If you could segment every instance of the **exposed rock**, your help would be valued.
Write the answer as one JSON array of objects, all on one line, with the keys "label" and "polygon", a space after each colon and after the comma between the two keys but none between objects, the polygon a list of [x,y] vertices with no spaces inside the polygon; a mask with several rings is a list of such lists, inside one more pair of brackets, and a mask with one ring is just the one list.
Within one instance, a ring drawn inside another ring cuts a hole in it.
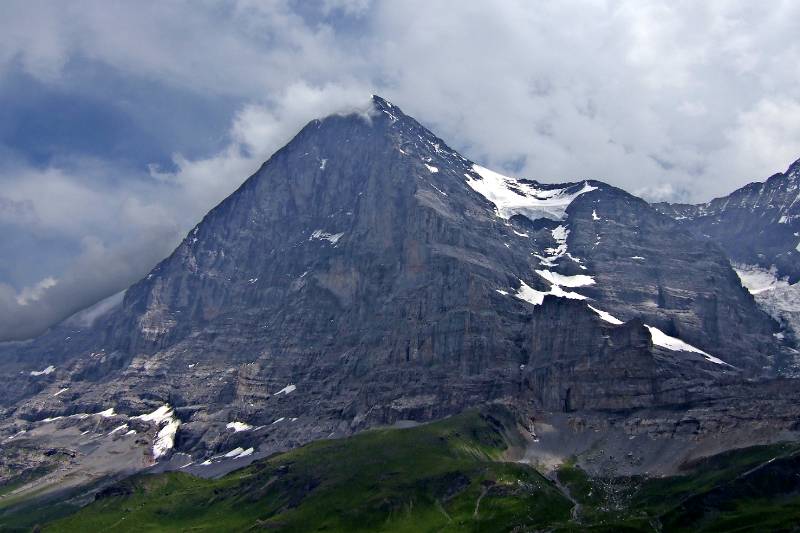
[{"label": "exposed rock", "polygon": [[720,244],[730,258],[735,262],[758,266],[768,269],[775,266],[780,277],[788,276],[790,284],[800,280],[800,201],[800,159],[789,167],[786,172],[773,175],[764,182],[750,183],[727,196],[715,199],[705,204],[694,205],[661,203],[654,206],[660,211],[673,217],[694,234],[708,238]]},{"label": "exposed rock", "polygon": [[[83,328],[69,321],[32,342],[3,345],[0,372],[9,385],[2,396],[4,436],[48,418],[113,409],[117,428],[124,423],[147,436],[148,461],[155,457],[166,467],[209,475],[314,439],[345,435],[372,426],[434,419],[494,400],[512,401],[535,410],[613,416],[623,411],[658,410],[658,416],[642,415],[640,425],[665,434],[691,410],[699,423],[681,422],[678,433],[716,431],[745,412],[749,421],[766,421],[770,435],[793,429],[797,391],[796,383],[765,384],[777,355],[789,348],[774,336],[779,326],[755,304],[718,246],[693,234],[640,199],[599,181],[551,185],[487,174],[391,104],[375,96],[371,115],[337,115],[313,121],[190,232],[174,253],[126,292],[123,301]],[[690,351],[655,345],[648,325],[694,349]],[[165,405],[174,411],[170,422],[141,419]],[[168,427],[175,446],[158,446],[159,439]],[[170,455],[175,451],[191,454],[192,466]],[[231,422],[246,423],[251,429],[236,432]],[[486,191],[488,185],[505,188],[499,196]],[[32,375],[52,365],[52,373]],[[65,428],[79,423],[65,417]],[[760,401],[744,403],[755,393]]]}]

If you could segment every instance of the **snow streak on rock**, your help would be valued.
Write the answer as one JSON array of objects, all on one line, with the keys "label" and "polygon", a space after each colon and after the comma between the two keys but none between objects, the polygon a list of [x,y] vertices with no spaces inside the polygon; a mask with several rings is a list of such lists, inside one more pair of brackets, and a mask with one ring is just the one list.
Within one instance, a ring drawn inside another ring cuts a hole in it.
[{"label": "snow streak on rock", "polygon": [[154,459],[158,459],[168,453],[174,447],[175,437],[181,421],[175,417],[173,409],[168,405],[163,405],[151,413],[137,416],[132,418],[152,422],[161,427],[154,441],[152,450]]},{"label": "snow streak on rock", "polygon": [[238,432],[251,430],[253,426],[246,423],[237,421],[232,421],[234,422],[229,422],[226,426],[227,429],[232,429],[235,433]]},{"label": "snow streak on rock", "polygon": [[623,322],[615,317],[609,313],[596,308],[591,305],[587,304],[589,308],[597,314],[598,314],[601,319],[612,324],[617,325],[623,324]]},{"label": "snow streak on rock", "polygon": [[680,351],[697,353],[702,355],[710,362],[717,364],[731,366],[727,363],[677,338],[669,336],[657,328],[649,325],[644,325],[650,332],[653,344],[673,351]]},{"label": "snow streak on rock", "polygon": [[48,366],[44,369],[40,371],[31,371],[30,374],[32,376],[36,376],[47,375],[55,371],[55,367],[51,365],[49,366]]}]

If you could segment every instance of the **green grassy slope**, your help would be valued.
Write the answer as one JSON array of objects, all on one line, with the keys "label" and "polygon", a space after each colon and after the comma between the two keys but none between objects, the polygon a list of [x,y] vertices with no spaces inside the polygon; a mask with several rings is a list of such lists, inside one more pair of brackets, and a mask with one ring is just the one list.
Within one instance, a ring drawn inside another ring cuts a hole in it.
[{"label": "green grassy slope", "polygon": [[666,478],[593,478],[570,462],[557,471],[555,484],[526,465],[504,461],[506,451],[522,444],[513,416],[503,408],[491,407],[414,428],[371,430],[347,439],[319,442],[261,461],[216,480],[204,480],[180,473],[135,476],[106,490],[97,501],[70,516],[45,525],[44,531],[244,531],[268,529],[283,531],[537,531],[792,531],[800,521],[800,445],[790,444],[756,447],[723,454],[690,464],[683,475]]},{"label": "green grassy slope", "polygon": [[318,442],[258,463],[217,480],[202,480],[178,472],[155,476],[136,476],[117,486],[105,496],[73,516],[49,525],[45,531],[238,531],[279,528],[284,531],[494,531],[516,528],[534,529],[569,519],[571,503],[552,483],[528,466],[500,461],[503,452],[513,443],[513,420],[505,410],[495,409],[480,413],[470,412],[442,421],[413,428],[369,431],[348,439]]},{"label": "green grassy slope", "polygon": [[572,464],[564,464],[557,473],[560,483],[581,506],[578,521],[583,529],[620,531],[800,531],[800,443],[783,443],[769,446],[759,446],[727,452],[686,465],[685,472],[676,476],[660,478],[591,478]]}]

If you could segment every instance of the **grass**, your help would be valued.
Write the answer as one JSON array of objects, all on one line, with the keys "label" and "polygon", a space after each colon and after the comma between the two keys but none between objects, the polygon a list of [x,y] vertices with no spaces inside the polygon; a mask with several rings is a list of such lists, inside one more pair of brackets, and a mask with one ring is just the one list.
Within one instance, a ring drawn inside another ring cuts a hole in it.
[{"label": "grass", "polygon": [[[55,465],[42,465],[37,467],[26,470],[6,482],[0,486],[0,496],[5,496],[29,482],[44,476],[51,472],[55,469]],[[5,507],[5,503],[0,503],[0,508]]]},{"label": "grass", "polygon": [[[570,460],[557,471],[556,484],[529,466],[503,460],[510,448],[522,446],[514,417],[502,407],[489,407],[410,429],[384,429],[368,431],[346,439],[321,441],[266,459],[213,481],[177,472],[134,476],[103,492],[97,500],[72,515],[45,523],[44,531],[246,531],[268,529],[291,532],[308,531],[461,532],[528,531],[532,530],[613,532],[636,531],[791,531],[800,520],[800,444],[785,444],[755,447],[722,454],[690,464],[682,475],[660,479],[591,477]],[[571,516],[573,502],[577,503],[575,520]],[[54,517],[41,516],[42,524]]]},{"label": "grass", "polygon": [[503,454],[514,442],[514,421],[505,410],[492,409],[481,412],[473,411],[443,421],[407,429],[389,429],[369,431],[347,439],[318,442],[260,462],[217,480],[205,480],[178,473],[134,477],[114,487],[117,494],[105,496],[72,516],[47,525],[45,531],[242,531],[265,528],[286,531],[489,531],[534,529],[568,519],[571,503],[549,481],[529,466],[501,461]]},{"label": "grass", "polygon": [[[689,465],[681,475],[663,478],[591,478],[572,462],[564,463],[557,473],[560,482],[581,506],[581,530],[608,531],[796,531],[800,518],[800,443],[782,443],[731,451],[697,461]],[[570,525],[563,529],[569,530],[574,527]]]}]

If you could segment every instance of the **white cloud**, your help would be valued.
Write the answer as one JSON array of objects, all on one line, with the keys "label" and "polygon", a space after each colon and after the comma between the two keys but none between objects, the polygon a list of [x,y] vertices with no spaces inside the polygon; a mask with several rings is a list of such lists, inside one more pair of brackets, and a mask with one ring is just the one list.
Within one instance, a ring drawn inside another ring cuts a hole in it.
[{"label": "white cloud", "polygon": [[32,286],[23,288],[16,297],[17,304],[21,306],[25,306],[32,302],[40,300],[44,293],[49,289],[57,285],[57,280],[52,277],[47,277]]},{"label": "white cloud", "polygon": [[51,276],[18,291],[6,283],[0,290],[0,339],[19,338],[38,333],[44,328],[105,297],[118,292],[142,277],[179,242],[180,237],[210,209],[233,191],[275,151],[286,143],[304,124],[319,116],[362,109],[369,100],[369,92],[363,87],[332,84],[318,87],[296,82],[274,98],[271,105],[246,105],[233,119],[230,130],[231,145],[210,157],[191,160],[177,153],[174,158],[176,172],[166,172],[151,168],[152,181],[145,176],[133,176],[110,183],[106,179],[110,169],[94,160],[71,161],[71,171],[50,167],[42,170],[20,167],[8,171],[4,181],[4,197],[0,197],[0,220],[24,226],[26,230],[78,241],[81,250],[64,272]]},{"label": "white cloud", "polygon": [[[523,173],[556,182],[590,175],[633,190],[671,189],[675,195],[697,201],[722,194],[754,177],[752,167],[765,161],[770,171],[788,165],[800,151],[794,140],[798,126],[789,129],[790,146],[754,157],[751,164],[727,167],[721,163],[737,140],[731,136],[744,114],[770,112],[761,102],[791,99],[800,79],[800,71],[794,67],[800,47],[794,38],[800,25],[800,3],[785,2],[764,6],[750,2],[584,1],[549,2],[511,1],[491,5],[477,2],[369,2],[365,0],[321,0],[317,19],[299,15],[288,0],[261,2],[241,0],[221,6],[181,2],[137,5],[94,2],[49,4],[37,25],[27,3],[16,4],[0,22],[1,61],[20,60],[36,75],[52,80],[70,57],[86,56],[133,74],[210,95],[234,95],[248,103],[237,119],[258,130],[242,134],[266,139],[250,152],[265,156],[303,114],[294,107],[315,101],[307,93],[330,96],[334,86],[385,94],[477,160],[496,166],[522,162]],[[230,153],[217,172],[253,167],[234,165],[238,154]],[[325,17],[334,13],[351,23],[338,29]],[[192,163],[176,155],[177,164],[188,173]],[[330,101],[308,109],[330,110]],[[193,169],[198,178],[219,181]],[[711,172],[726,167],[724,176]]]},{"label": "white cloud", "polygon": [[737,114],[735,123],[724,132],[727,143],[712,159],[713,166],[708,172],[719,176],[732,175],[739,176],[748,181],[760,180],[774,173],[785,170],[786,164],[800,157],[800,100],[786,97],[760,99],[750,108]]},{"label": "white cloud", "polygon": [[176,240],[174,235],[158,234],[153,236],[143,237],[109,245],[94,237],[85,237],[81,243],[81,252],[68,269],[63,272],[57,280],[51,277],[18,291],[8,284],[0,283],[0,339],[22,339],[39,333],[45,328],[90,305],[126,287],[134,280],[138,278],[169,252]]},{"label": "white cloud", "polygon": [[[188,201],[189,207],[198,217],[209,208],[221,201],[253,173],[271,154],[284,145],[308,122],[316,118],[337,112],[356,110],[369,101],[369,90],[365,87],[330,84],[320,87],[313,87],[308,84],[300,82],[291,85],[273,99],[270,105],[246,105],[234,118],[230,133],[233,142],[223,150],[207,158],[190,160],[178,153],[173,158],[177,168],[176,172],[162,172],[156,167],[151,168],[151,174],[161,180],[178,185]],[[197,205],[203,211],[198,212]]]}]

